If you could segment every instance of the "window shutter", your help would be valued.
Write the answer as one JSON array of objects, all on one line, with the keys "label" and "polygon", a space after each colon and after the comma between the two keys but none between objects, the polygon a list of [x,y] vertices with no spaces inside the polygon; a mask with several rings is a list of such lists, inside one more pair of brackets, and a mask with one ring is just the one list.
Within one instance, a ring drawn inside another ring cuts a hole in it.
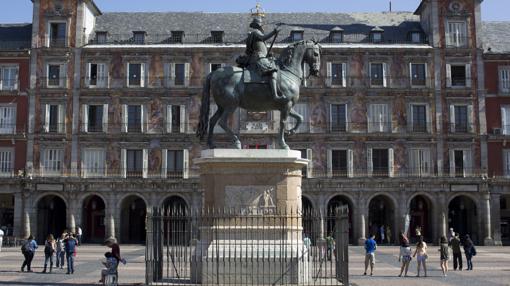
[{"label": "window shutter", "polygon": [[65,133],[65,121],[66,123],[65,116],[65,110],[64,105],[58,105],[58,133]]},{"label": "window shutter", "polygon": [[108,124],[109,112],[109,108],[108,104],[103,104],[102,124],[102,130],[104,133],[108,133]]},{"label": "window shutter", "polygon": [[431,133],[432,131],[432,117],[430,112],[430,108],[429,104],[426,104],[426,117],[425,115],[426,123],[427,133]]},{"label": "window shutter", "polygon": [[45,104],[44,106],[45,110],[44,117],[44,121],[43,128],[45,133],[47,133],[49,132],[50,114],[50,106],[49,104]]},{"label": "window shutter", "polygon": [[389,111],[389,107],[388,104],[381,104],[381,122],[382,126],[381,131],[384,132],[390,132],[391,130],[391,115]]},{"label": "window shutter", "polygon": [[148,131],[148,106],[144,104],[142,105],[141,106],[141,132],[143,133],[147,133]]},{"label": "window shutter", "polygon": [[414,132],[414,125],[413,127],[414,119],[413,113],[414,105],[412,104],[411,103],[408,107],[407,117],[407,121],[408,129],[407,127],[408,132]]},{"label": "window shutter", "polygon": [[343,105],[345,105],[345,122],[346,132],[349,132],[350,128],[350,117],[349,112],[348,105],[347,103]]},{"label": "window shutter", "polygon": [[472,77],[471,68],[471,64],[467,64],[465,65],[466,75],[466,87],[470,88],[472,85]]},{"label": "window shutter", "polygon": [[307,158],[309,161],[307,167],[307,178],[313,178],[313,158],[312,149],[306,149],[306,154]]},{"label": "window shutter", "polygon": [[188,179],[189,177],[189,151],[186,149],[184,149],[183,152],[183,179]]},{"label": "window shutter", "polygon": [[128,132],[128,106],[127,104],[123,104],[122,106],[121,123],[121,132],[126,133]]},{"label": "window shutter", "polygon": [[143,149],[142,152],[143,159],[142,172],[142,177],[144,178],[148,178],[148,149]]},{"label": "window shutter", "polygon": [[509,135],[510,133],[510,118],[508,117],[510,114],[508,114],[507,109],[510,109],[506,106],[502,106],[501,109],[501,124],[502,134],[505,135]]},{"label": "window shutter", "polygon": [[171,82],[171,64],[169,63],[164,63],[164,83],[166,87],[169,87]]},{"label": "window shutter", "polygon": [[88,131],[88,122],[89,106],[85,104],[85,105],[82,106],[82,131],[85,133],[89,132]]},{"label": "window shutter", "polygon": [[418,162],[417,157],[418,149],[410,149],[409,152],[409,161],[408,174],[411,176],[416,176],[418,173],[419,175],[418,166]]},{"label": "window shutter", "polygon": [[12,80],[14,81],[13,85],[12,85],[14,90],[18,90],[19,86],[18,88],[19,78],[19,67],[12,68],[14,69],[14,76]]},{"label": "window shutter", "polygon": [[166,129],[167,133],[172,133],[172,105],[167,105],[166,123]]},{"label": "window shutter", "polygon": [[327,87],[331,87],[332,83],[332,64],[331,62],[327,62],[327,70],[326,81],[326,85]]},{"label": "window shutter", "polygon": [[413,86],[413,74],[412,69],[413,63],[409,63],[409,78],[410,86]]},{"label": "window shutter", "polygon": [[393,177],[395,176],[394,159],[394,150],[393,148],[389,148],[388,151],[388,159],[389,173],[389,177]]},{"label": "window shutter", "polygon": [[473,164],[471,154],[471,150],[463,150],[463,157],[464,171],[463,169],[464,177],[472,176],[471,175],[473,174]]},{"label": "window shutter", "polygon": [[353,165],[354,165],[353,151],[354,150],[350,149],[348,150],[347,151],[347,158],[348,172],[348,176],[349,178],[353,178],[354,176],[354,169]]},{"label": "window shutter", "polygon": [[388,64],[386,63],[381,64],[383,65],[383,85],[384,87],[388,87]]},{"label": "window shutter", "polygon": [[108,78],[106,70],[106,64],[102,63],[97,65],[98,72],[97,73],[98,78],[97,81],[99,86],[104,88],[108,86],[107,81],[108,83]]},{"label": "window shutter", "polygon": [[87,178],[87,165],[88,159],[87,161],[88,152],[86,152],[86,149],[84,149],[82,150],[81,165],[81,175],[83,178]]},{"label": "window shutter", "polygon": [[367,151],[367,174],[370,178],[372,176],[373,172],[373,167],[372,152],[372,148],[368,148]]},{"label": "window shutter", "polygon": [[176,63],[171,63],[169,64],[170,70],[170,86],[175,86],[176,71],[175,64]]},{"label": "window shutter", "polygon": [[474,129],[473,107],[472,105],[468,105],[467,110],[468,124],[468,128],[469,132],[474,132],[475,128]]},{"label": "window shutter", "polygon": [[450,131],[451,133],[455,133],[455,107],[454,105],[450,105]]},{"label": "window shutter", "polygon": [[428,64],[426,63],[424,64],[425,68],[425,86],[429,87],[430,85],[429,81],[429,77]]},{"label": "window shutter", "polygon": [[129,86],[130,70],[130,65],[131,64],[127,63],[126,68],[126,86],[129,87],[130,85]]},{"label": "window shutter", "polygon": [[346,63],[342,63],[342,86],[345,87],[347,86],[347,65]]},{"label": "window shutter", "polygon": [[161,168],[161,177],[163,178],[167,178],[167,170],[168,150],[166,149],[162,149],[162,153]]},{"label": "window shutter", "polygon": [[88,63],[87,66],[87,72],[86,76],[85,85],[86,87],[90,87],[91,77],[91,71],[92,63]]},{"label": "window shutter", "polygon": [[191,72],[190,67],[190,63],[186,63],[184,64],[185,70],[185,86],[189,86],[190,82]]},{"label": "window shutter", "polygon": [[333,177],[332,160],[332,151],[333,150],[329,149],[327,151],[327,176],[328,178],[332,178]]},{"label": "window shutter", "polygon": [[510,150],[504,150],[503,155],[504,153],[504,159],[503,157],[504,165],[504,171],[506,172],[503,174],[507,177],[509,177],[510,175]]},{"label": "window shutter", "polygon": [[452,77],[451,68],[451,64],[446,64],[446,87],[452,87]]},{"label": "window shutter", "polygon": [[449,158],[450,172],[450,177],[455,177],[455,150],[451,149],[449,152],[450,154]]},{"label": "window shutter", "polygon": [[186,109],[185,111],[186,106],[184,105],[180,105],[180,133],[185,133],[186,131]]},{"label": "window shutter", "polygon": [[66,75],[67,75],[66,68],[67,65],[63,64],[60,65],[59,80],[59,87],[66,87],[67,80]]},{"label": "window shutter", "polygon": [[212,64],[214,63],[208,63],[206,66],[206,74],[205,76],[209,75],[212,71]]},{"label": "window shutter", "polygon": [[370,104],[368,107],[368,126],[368,132],[374,132],[374,128],[375,120],[374,122],[375,116],[375,106],[374,104]]},{"label": "window shutter", "polygon": [[431,154],[430,149],[427,148],[422,150],[423,155],[422,153],[423,158],[422,163],[422,168],[424,175],[429,176],[431,173]]},{"label": "window shutter", "polygon": [[127,150],[125,149],[121,149],[121,154],[120,165],[121,167],[120,174],[122,178],[126,178],[127,172]]},{"label": "window shutter", "polygon": [[140,86],[142,87],[146,87],[146,80],[148,84],[148,73],[146,76],[146,63],[141,63],[140,66]]}]

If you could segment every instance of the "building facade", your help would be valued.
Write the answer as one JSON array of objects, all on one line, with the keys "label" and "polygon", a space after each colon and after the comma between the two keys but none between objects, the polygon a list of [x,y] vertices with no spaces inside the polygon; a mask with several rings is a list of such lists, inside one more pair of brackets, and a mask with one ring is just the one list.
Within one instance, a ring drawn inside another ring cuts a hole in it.
[{"label": "building facade", "polygon": [[22,193],[20,187],[19,181],[13,178],[22,177],[25,169],[26,156],[28,96],[30,48],[30,42],[31,24],[15,24],[11,25],[0,25],[0,36],[1,40],[0,47],[0,183],[0,226],[8,236],[20,233],[14,233],[15,225],[21,225],[21,213],[15,207],[21,200]]},{"label": "building facade", "polygon": [[[305,227],[305,231],[317,233],[318,238],[330,233],[334,224],[326,215],[338,205],[349,204],[351,242],[356,243],[383,228],[387,234],[384,243],[393,243],[399,232],[407,228],[414,238],[417,229],[430,241],[435,241],[451,227],[462,234],[470,234],[478,244],[500,244],[500,224],[494,218],[500,210],[488,177],[488,156],[482,29],[479,0],[431,0],[422,2],[415,13],[278,13],[266,15],[265,21],[286,23],[275,44],[276,55],[293,42],[315,38],[322,44],[321,77],[304,79],[300,101],[294,108],[306,118],[297,134],[287,138],[291,148],[299,150],[311,163],[303,172],[303,206],[325,214],[320,224]],[[207,74],[225,65],[234,65],[236,57],[244,52],[244,43],[252,15],[239,13],[102,13],[91,0],[34,0],[29,99],[29,127],[26,176],[20,179],[23,195],[20,204],[20,235],[35,234],[40,238],[47,233],[57,233],[66,228],[82,227],[86,241],[100,241],[108,236],[117,236],[122,242],[143,242],[146,208],[157,206],[201,207],[202,195],[194,161],[204,146],[195,138],[203,81]],[[258,113],[239,111],[229,121],[239,134],[244,148],[274,148],[279,118],[278,112]],[[232,147],[218,126],[216,131],[220,147]]]}]

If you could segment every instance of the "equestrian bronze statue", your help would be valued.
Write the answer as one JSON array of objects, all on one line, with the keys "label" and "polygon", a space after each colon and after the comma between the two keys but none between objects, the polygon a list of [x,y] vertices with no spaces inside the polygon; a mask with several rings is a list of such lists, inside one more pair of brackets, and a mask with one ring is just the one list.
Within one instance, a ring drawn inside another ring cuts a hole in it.
[{"label": "equestrian bronze statue", "polygon": [[[304,72],[304,64],[309,65],[310,75],[318,76],[320,68],[320,45],[314,41],[302,41],[291,44],[283,50],[278,59],[274,59],[270,52],[272,46],[268,49],[265,42],[272,37],[276,37],[278,33],[277,29],[270,33],[264,34],[260,19],[255,19],[250,26],[253,30],[249,35],[247,41],[246,54],[237,59],[238,67],[228,66],[218,69],[207,76],[204,86],[201,104],[200,119],[197,135],[202,141],[207,133],[207,143],[209,148],[215,148],[213,135],[214,127],[218,123],[231,138],[237,149],[241,149],[241,143],[238,137],[228,125],[228,119],[239,107],[249,111],[260,112],[276,110],[280,110],[280,128],[278,136],[278,144],[280,149],[289,149],[284,137],[285,129],[285,124],[289,116],[296,118],[296,124],[288,133],[294,134],[303,121],[303,117],[293,109],[299,99],[301,85],[306,76]],[[209,120],[211,93],[218,108],[215,114]]]}]

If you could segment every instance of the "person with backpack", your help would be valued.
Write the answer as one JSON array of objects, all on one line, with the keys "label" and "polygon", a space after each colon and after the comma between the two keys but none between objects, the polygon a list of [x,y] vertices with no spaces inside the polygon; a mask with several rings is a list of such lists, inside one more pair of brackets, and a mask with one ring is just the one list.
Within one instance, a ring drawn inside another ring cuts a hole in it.
[{"label": "person with backpack", "polygon": [[44,269],[41,273],[47,273],[47,269],[48,261],[50,262],[49,274],[50,273],[52,272],[53,264],[53,256],[55,252],[56,249],[55,240],[52,234],[49,234],[45,242],[44,255],[45,253]]},{"label": "person with backpack", "polygon": [[464,250],[467,263],[467,270],[473,270],[472,258],[474,255],[475,257],[477,253],[473,242],[470,238],[470,236],[466,234],[464,244]]},{"label": "person with backpack", "polygon": [[68,269],[66,274],[74,274],[74,256],[76,251],[76,247],[78,243],[78,242],[75,237],[74,234],[67,234],[67,235],[64,241],[65,252],[67,261],[67,269]]},{"label": "person with backpack", "polygon": [[64,268],[65,252],[65,245],[64,238],[65,240],[65,235],[64,233],[57,239],[56,244],[56,267],[62,269]]},{"label": "person with backpack", "polygon": [[34,257],[35,251],[38,247],[37,243],[32,235],[30,235],[27,239],[25,243],[24,242],[21,248],[21,251],[24,256],[24,261],[21,267],[21,272],[24,272],[25,267],[27,267],[27,272],[32,272],[31,268],[31,264]]}]

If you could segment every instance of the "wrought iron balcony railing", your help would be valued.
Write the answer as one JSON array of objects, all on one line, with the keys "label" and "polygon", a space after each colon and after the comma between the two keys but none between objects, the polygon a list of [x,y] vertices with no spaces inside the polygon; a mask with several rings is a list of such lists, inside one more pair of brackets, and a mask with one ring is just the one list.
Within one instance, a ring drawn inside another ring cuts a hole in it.
[{"label": "wrought iron balcony railing", "polygon": [[26,125],[22,124],[9,124],[0,122],[0,136],[5,135],[11,135],[22,134],[26,134]]},{"label": "wrought iron balcony railing", "polygon": [[19,81],[16,77],[16,79],[4,79],[0,78],[0,91],[15,91],[19,89]]}]

